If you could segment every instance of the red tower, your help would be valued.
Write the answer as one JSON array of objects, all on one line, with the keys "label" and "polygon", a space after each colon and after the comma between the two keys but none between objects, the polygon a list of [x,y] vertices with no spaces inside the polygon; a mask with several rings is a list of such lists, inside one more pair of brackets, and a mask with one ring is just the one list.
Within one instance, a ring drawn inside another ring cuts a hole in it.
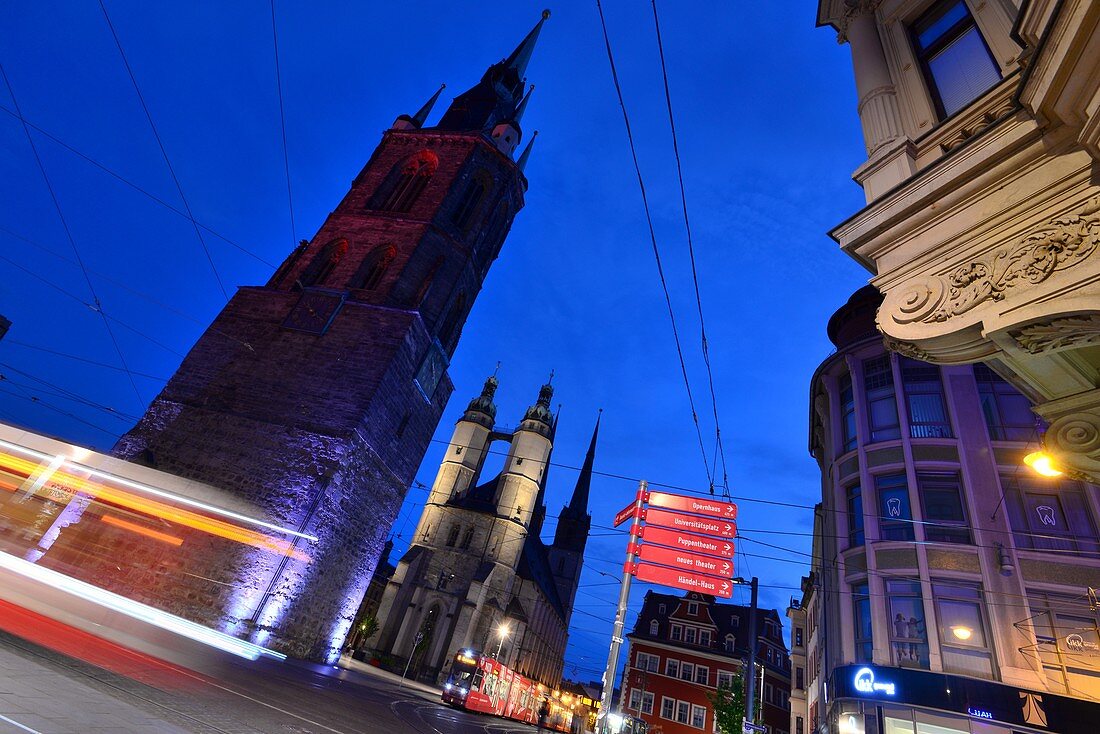
[{"label": "red tower", "polygon": [[264,286],[242,286],[196,344],[142,419],[114,448],[117,456],[226,489],[265,511],[271,520],[318,537],[308,564],[245,554],[228,558],[203,546],[201,538],[190,538],[175,556],[192,571],[190,586],[172,592],[172,611],[300,657],[330,660],[336,655],[375,566],[385,540],[454,386],[445,372],[470,309],[524,199],[523,155],[517,164],[512,156],[521,135],[519,121],[526,103],[524,73],[545,16],[508,58],[490,67],[478,85],[456,98],[436,127],[422,127],[439,92],[414,116],[399,116],[345,196],[311,240],[302,242]]}]

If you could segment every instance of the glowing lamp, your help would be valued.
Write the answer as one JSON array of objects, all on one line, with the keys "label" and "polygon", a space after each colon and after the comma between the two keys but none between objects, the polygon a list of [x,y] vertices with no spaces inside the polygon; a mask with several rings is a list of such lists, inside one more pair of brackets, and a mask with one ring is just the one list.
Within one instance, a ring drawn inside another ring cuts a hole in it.
[{"label": "glowing lamp", "polygon": [[1063,475],[1063,472],[1055,467],[1052,457],[1044,451],[1040,450],[1026,455],[1023,459],[1024,463],[1041,476],[1048,477],[1057,477]]},{"label": "glowing lamp", "polygon": [[957,639],[965,641],[970,639],[973,633],[971,629],[964,626],[958,625],[950,628],[952,633]]}]

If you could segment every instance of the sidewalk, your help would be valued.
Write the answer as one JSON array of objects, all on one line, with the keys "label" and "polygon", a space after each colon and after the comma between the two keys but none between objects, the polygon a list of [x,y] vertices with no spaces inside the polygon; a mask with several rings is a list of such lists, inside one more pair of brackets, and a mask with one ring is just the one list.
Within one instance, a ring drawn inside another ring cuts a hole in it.
[{"label": "sidewalk", "polygon": [[338,665],[342,668],[356,672],[370,675],[411,691],[415,691],[432,696],[435,700],[439,701],[443,690],[439,687],[416,681],[407,678],[403,680],[401,676],[363,662],[355,660],[348,654],[340,658]]}]

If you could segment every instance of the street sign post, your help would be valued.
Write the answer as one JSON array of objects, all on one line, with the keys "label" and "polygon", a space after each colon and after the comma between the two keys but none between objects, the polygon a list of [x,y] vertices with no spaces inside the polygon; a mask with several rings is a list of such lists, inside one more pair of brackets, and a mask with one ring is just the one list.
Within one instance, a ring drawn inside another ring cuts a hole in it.
[{"label": "street sign post", "polygon": [[645,544],[641,547],[639,553],[639,561],[695,572],[698,572],[727,578],[732,577],[734,566],[732,560],[685,552],[677,549]]},{"label": "street sign post", "polygon": [[652,525],[679,530],[726,538],[736,538],[736,525],[734,521],[722,519],[714,519],[683,514],[671,511],[651,508],[644,511],[643,518],[647,525]]},{"label": "street sign post", "polygon": [[634,574],[640,581],[654,583],[692,591],[696,591],[724,598],[731,598],[733,589],[733,584],[731,579],[694,572],[689,572],[667,567],[642,564],[635,567]]},{"label": "street sign post", "polygon": [[654,544],[671,547],[683,550],[732,559],[735,553],[735,545],[729,540],[651,526],[642,528],[641,536],[647,544]]},{"label": "street sign post", "polygon": [[765,726],[753,723],[743,719],[743,734],[756,734],[766,732]]},{"label": "street sign post", "polygon": [[613,527],[617,527],[634,515],[637,503],[632,501],[629,505],[618,512],[614,518]]},{"label": "street sign post", "polygon": [[659,492],[650,492],[648,502],[649,507],[659,508],[702,515],[729,520],[735,520],[737,516],[737,506],[733,503]]}]

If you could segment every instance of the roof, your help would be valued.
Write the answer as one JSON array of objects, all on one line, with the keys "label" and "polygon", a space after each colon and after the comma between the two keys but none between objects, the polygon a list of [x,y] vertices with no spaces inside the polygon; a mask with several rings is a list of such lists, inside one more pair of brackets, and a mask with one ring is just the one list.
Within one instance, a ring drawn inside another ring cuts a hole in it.
[{"label": "roof", "polygon": [[523,551],[517,571],[517,575],[535,583],[564,624],[568,624],[568,616],[558,594],[557,587],[547,559],[547,548],[536,535],[528,535],[524,542]]}]

